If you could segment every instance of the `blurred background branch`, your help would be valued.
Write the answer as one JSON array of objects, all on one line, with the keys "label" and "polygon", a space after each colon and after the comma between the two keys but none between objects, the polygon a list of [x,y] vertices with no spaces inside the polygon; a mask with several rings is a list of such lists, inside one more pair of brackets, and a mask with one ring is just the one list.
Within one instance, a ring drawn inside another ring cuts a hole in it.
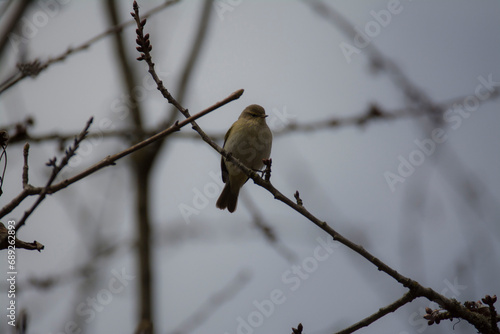
[{"label": "blurred background branch", "polygon": [[9,12],[9,17],[7,17],[8,22],[4,30],[0,32],[0,60],[3,55],[10,36],[12,32],[14,32],[16,28],[21,21],[21,17],[25,14],[33,0],[21,0],[14,3],[14,1],[8,1],[4,4],[2,4],[1,14],[2,16],[8,13],[8,7],[13,6],[12,13]]},{"label": "blurred background branch", "polygon": [[[133,24],[134,20],[129,20],[123,23],[118,24],[99,34],[85,42],[80,44],[75,47],[68,47],[66,51],[56,56],[50,57],[44,61],[37,59],[31,61],[18,63],[17,68],[12,70],[10,75],[7,78],[0,82],[0,95],[12,87],[22,80],[28,77],[35,77],[41,72],[45,70],[52,65],[64,61],[70,56],[88,49],[97,42],[106,37],[117,32],[121,32],[124,28]],[[167,0],[144,14],[144,19],[154,14],[158,13],[163,9],[168,7],[180,1],[181,0]],[[18,12],[16,14],[16,18],[12,19],[13,27],[20,22],[19,17],[23,15],[29,4],[33,0],[23,0]],[[0,37],[0,47],[5,46],[10,36],[11,32],[8,28]],[[0,58],[2,54],[2,49],[0,48]]]}]

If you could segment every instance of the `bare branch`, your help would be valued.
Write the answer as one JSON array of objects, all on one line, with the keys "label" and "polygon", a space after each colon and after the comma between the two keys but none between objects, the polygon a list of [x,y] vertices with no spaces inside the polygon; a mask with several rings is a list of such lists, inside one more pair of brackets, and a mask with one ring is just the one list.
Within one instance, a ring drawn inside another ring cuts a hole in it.
[{"label": "bare branch", "polygon": [[183,127],[193,122],[197,119],[238,98],[243,94],[243,90],[238,90],[227,97],[204,110],[186,119],[181,122],[177,122],[170,127],[151,137],[116,154],[111,156],[108,156],[99,162],[76,175],[60,182],[49,187],[28,187],[25,189],[8,204],[0,210],[0,218],[11,212],[16,207],[27,197],[33,195],[41,194],[44,189],[46,189],[46,194],[52,194],[86,177],[103,168],[114,164],[118,160],[146,146],[171,134],[178,131]]},{"label": "bare branch", "polygon": [[8,133],[5,131],[0,131],[0,146],[1,150],[0,157],[0,162],[4,157],[4,165],[1,173],[0,180],[0,196],[2,195],[3,191],[2,189],[5,176],[5,174],[7,167],[7,153],[6,149],[8,140]]},{"label": "bare branch", "polygon": [[29,173],[28,159],[30,145],[28,144],[30,143],[26,143],[23,150],[23,155],[24,161],[22,175],[22,183],[23,189],[27,187],[29,182],[29,178],[28,171]]},{"label": "bare branch", "polygon": [[[79,147],[79,145],[85,138],[94,118],[90,118],[80,135],[75,138],[74,144],[67,149],[65,155],[62,160],[58,165],[56,162],[56,158],[50,159],[46,166],[52,166],[52,172],[50,177],[45,186],[40,193],[38,198],[29,210],[25,212],[21,220],[17,223],[15,228],[16,232],[25,224],[26,220],[46,197],[48,190],[61,170],[67,165],[69,161],[74,155]],[[26,163],[27,165],[27,151],[25,146],[25,155]],[[23,185],[24,183],[24,167],[23,169]],[[26,166],[26,172],[28,167]]]},{"label": "bare branch", "polygon": [[[9,235],[8,230],[2,222],[0,222],[0,250],[5,249],[6,249],[10,246],[15,246],[15,248],[40,251],[44,249],[44,245],[36,241],[34,241],[31,243],[25,242],[15,237],[15,241],[13,240],[9,243],[8,233]],[[14,244],[10,243],[13,242]]]},{"label": "bare branch", "polygon": [[[497,325],[497,322],[500,322],[500,318],[497,314],[496,309],[494,305],[497,299],[496,295],[493,296],[487,295],[480,301],[465,301],[463,305],[468,310],[472,313],[480,315],[490,319],[491,331],[486,332],[496,334],[500,333],[500,331]],[[426,313],[423,318],[428,320],[428,325],[439,324],[443,320],[452,320],[458,317],[452,312],[448,311],[445,309],[436,309],[434,310],[428,307],[425,308]]]},{"label": "bare branch", "polygon": [[367,317],[347,328],[343,330],[336,333],[337,334],[348,334],[352,333],[361,328],[369,326],[372,323],[381,318],[389,313],[393,312],[404,305],[411,302],[416,298],[411,291],[406,293],[399,299],[389,305],[381,308],[375,313]]},{"label": "bare branch", "polygon": [[[152,49],[149,39],[149,34],[144,35],[144,27],[146,23],[146,19],[141,19],[138,6],[135,0],[133,6],[134,10],[131,14],[135,19],[137,27],[136,31],[137,35],[137,39],[136,41],[138,45],[137,50],[141,53],[137,60],[141,61],[145,60],[148,65],[148,71],[157,85],[157,88],[168,102],[178,109],[186,118],[190,117],[189,111],[182,106],[170,93],[164,85],[162,81],[158,76],[155,70],[155,66],[150,53]],[[208,135],[199,127],[195,121],[191,121],[192,127],[201,137],[207,143],[220,153],[224,151],[216,143],[212,141]],[[243,88],[237,92],[243,93]]]}]

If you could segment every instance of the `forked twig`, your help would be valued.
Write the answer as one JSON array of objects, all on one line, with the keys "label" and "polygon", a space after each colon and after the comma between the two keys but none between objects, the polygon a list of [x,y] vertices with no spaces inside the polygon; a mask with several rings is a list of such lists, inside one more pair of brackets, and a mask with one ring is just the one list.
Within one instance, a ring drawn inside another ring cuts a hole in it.
[{"label": "forked twig", "polygon": [[[57,164],[57,158],[55,157],[49,160],[49,161],[46,165],[52,167],[52,172],[45,186],[42,190],[37,199],[30,209],[26,211],[20,221],[16,225],[15,230],[16,232],[25,224],[26,220],[34,211],[38,206],[45,198],[48,192],[49,188],[52,184],[61,170],[67,165],[69,161],[75,154],[81,142],[84,140],[93,121],[93,117],[91,117],[82,131],[74,140],[74,144],[66,150],[65,155],[59,164]],[[25,170],[23,166],[23,186],[26,180],[26,186],[27,184],[27,153],[29,145],[27,149],[25,146]]]}]

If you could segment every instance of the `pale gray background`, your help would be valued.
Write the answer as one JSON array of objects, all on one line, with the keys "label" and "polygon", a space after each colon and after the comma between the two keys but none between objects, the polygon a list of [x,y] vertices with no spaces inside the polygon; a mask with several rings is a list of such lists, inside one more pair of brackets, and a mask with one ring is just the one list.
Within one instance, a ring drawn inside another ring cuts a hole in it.
[{"label": "pale gray background", "polygon": [[[485,103],[456,129],[446,128],[449,139],[392,193],[384,178],[384,171],[397,171],[399,154],[407,158],[417,147],[413,140],[428,138],[430,133],[415,119],[375,122],[363,127],[348,127],[274,136],[272,183],[290,198],[298,189],[307,209],[405,275],[460,301],[479,299],[486,294],[499,294],[499,253],[500,143],[498,99]],[[286,298],[254,333],[288,333],[302,321],[306,334],[331,333],[357,321],[400,297],[405,289],[345,247],[339,247],[294,291],[282,279],[283,273],[312,256],[318,239],[327,235],[294,211],[274,199],[267,191],[248,182],[244,190],[277,233],[282,244],[296,256],[290,263],[255,230],[249,210],[241,199],[235,214],[215,209],[216,194],[187,225],[178,207],[193,204],[195,193],[214,181],[210,174],[219,173],[219,155],[203,142],[174,136],[155,167],[152,199],[155,240],[154,258],[156,299],[155,326],[158,334],[186,328],[192,333],[237,333],[237,317],[247,318],[255,309],[254,300],[268,299],[274,289],[282,290]],[[291,122],[301,123],[362,114],[372,102],[389,111],[405,108],[403,96],[384,73],[371,74],[365,49],[348,64],[338,45],[351,40],[301,1],[245,1],[220,17],[213,11],[209,32],[184,105],[195,113],[243,87],[243,97],[198,121],[208,133],[224,133],[245,106],[256,102],[266,108],[274,131]],[[135,228],[126,158],[113,166],[45,200],[18,235],[26,241],[38,240],[47,246],[43,253],[23,251],[18,252],[18,301],[30,314],[30,333],[60,333],[68,321],[83,322],[88,333],[131,333],[137,324],[135,280],[88,323],[75,312],[77,305],[108,286],[113,269],[134,273],[135,257],[130,245]],[[480,75],[500,82],[499,1],[442,1],[434,2],[401,0],[402,11],[371,41],[381,52],[397,62],[412,81],[438,103],[473,94]],[[95,118],[93,130],[99,130],[99,120],[110,118],[117,129],[126,126],[128,119],[119,120],[116,106],[123,106],[122,89],[109,38],[43,72],[37,79],[26,79],[0,97],[0,123],[10,124],[31,115],[36,119],[35,133],[78,132],[92,114]],[[184,1],[150,18],[145,29],[152,34],[153,56],[165,84],[173,95],[197,25],[201,1]],[[109,26],[102,4],[97,1],[71,1],[29,40],[28,56],[43,58],[56,55],[96,35]],[[422,298],[377,322],[359,333],[452,333],[452,322],[430,327],[415,314],[430,304]],[[32,289],[26,281],[31,277],[58,276],[93,260],[95,245],[123,244],[112,256],[95,261],[95,280],[69,277],[53,290]],[[241,271],[250,278],[237,294],[220,307],[207,307],[214,315],[194,330],[181,324],[215,292],[223,289]],[[388,1],[325,1],[360,28],[373,19],[369,11],[387,8]],[[9,163],[1,206],[18,193],[21,186],[22,144],[9,147]],[[43,164],[58,151],[56,143],[31,146],[30,183],[40,186],[46,181],[48,169]],[[67,173],[73,173],[126,146],[117,140],[105,140],[82,147],[80,163]],[[155,89],[147,86],[147,124],[155,125],[167,111],[166,102]],[[17,60],[15,50],[11,49],[0,65],[0,75],[5,78]],[[126,29],[131,59],[136,58],[134,28]],[[121,2],[121,20],[128,20],[132,2]],[[9,216],[18,220],[33,199],[29,199]],[[455,326],[455,333],[470,333],[475,330],[463,321]],[[135,63],[139,79],[150,79],[143,63]],[[464,182],[470,182],[477,197],[466,196]],[[140,1],[143,12],[160,1]],[[9,331],[2,315],[0,332]],[[2,310],[8,299],[2,292]],[[460,284],[459,289],[449,289],[453,282]],[[286,111],[290,118],[277,118]],[[193,132],[187,126],[181,133]]]}]

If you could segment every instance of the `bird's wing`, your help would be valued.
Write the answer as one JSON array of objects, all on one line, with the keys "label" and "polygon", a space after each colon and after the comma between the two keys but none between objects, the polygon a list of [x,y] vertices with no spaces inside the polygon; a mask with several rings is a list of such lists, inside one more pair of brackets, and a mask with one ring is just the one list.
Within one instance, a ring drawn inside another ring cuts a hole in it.
[{"label": "bird's wing", "polygon": [[[222,181],[225,183],[229,182],[228,181],[229,176],[227,168],[224,161],[224,157],[221,157],[221,165]],[[233,127],[232,125],[225,135],[224,140],[223,148],[224,148],[228,137]]]},{"label": "bird's wing", "polygon": [[221,166],[222,180],[225,184],[226,183],[228,182],[228,178],[229,176],[227,168],[225,164],[224,159],[225,158],[221,157]]}]

